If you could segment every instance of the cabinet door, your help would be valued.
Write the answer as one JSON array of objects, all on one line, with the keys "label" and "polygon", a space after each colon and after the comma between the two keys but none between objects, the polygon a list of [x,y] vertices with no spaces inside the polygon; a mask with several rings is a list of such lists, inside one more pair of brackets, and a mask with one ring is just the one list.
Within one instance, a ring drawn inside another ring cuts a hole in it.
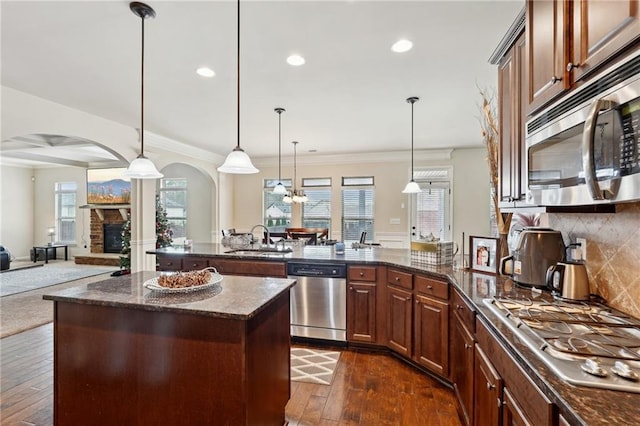
[{"label": "cabinet door", "polygon": [[376,306],[376,287],[375,283],[371,284],[363,283],[349,283],[347,297],[347,339],[351,341],[372,343],[375,342]]},{"label": "cabinet door", "polygon": [[416,296],[414,316],[414,360],[434,372],[442,376],[447,376],[448,372],[448,350],[449,344],[448,335],[449,321],[448,323],[449,309],[448,303],[429,298],[422,296]]},{"label": "cabinet door", "polygon": [[570,61],[566,65],[567,69],[572,71],[572,81],[578,81],[639,37],[640,31],[639,5],[637,0],[595,1],[581,0],[573,0],[573,53]]},{"label": "cabinet door", "polygon": [[505,426],[533,426],[533,425],[526,416],[516,400],[506,387],[503,390],[503,405],[502,414],[503,418],[502,425]]},{"label": "cabinet door", "polygon": [[566,18],[566,6],[564,0],[527,0],[527,21],[526,28],[527,40],[529,81],[527,93],[528,101],[528,113],[532,112],[551,100],[570,87],[565,77],[566,71],[566,38],[565,30],[569,28]]},{"label": "cabinet door", "polygon": [[480,347],[476,344],[475,351],[475,364],[474,368],[475,372],[474,401],[474,425],[479,426],[483,426],[500,425],[500,420],[503,382],[488,358],[484,353]]},{"label": "cabinet door", "polygon": [[388,347],[406,357],[410,357],[411,353],[411,344],[412,338],[411,334],[412,312],[412,293],[392,286],[387,286],[387,310],[388,314],[387,319],[387,327]]},{"label": "cabinet door", "polygon": [[512,132],[513,121],[516,93],[516,58],[514,54],[514,49],[510,49],[500,62],[498,67],[499,117],[499,134],[500,142],[498,156],[498,175],[499,181],[498,194],[498,199],[502,207],[510,207],[504,203],[512,203],[514,195],[512,187],[515,176],[512,175],[513,161],[515,154],[513,151]]},{"label": "cabinet door", "polygon": [[450,362],[451,376],[454,387],[460,406],[465,424],[471,425],[473,417],[474,356],[474,340],[472,335],[467,329],[458,311],[454,311],[451,316],[453,324],[452,326],[451,347],[452,352]]}]

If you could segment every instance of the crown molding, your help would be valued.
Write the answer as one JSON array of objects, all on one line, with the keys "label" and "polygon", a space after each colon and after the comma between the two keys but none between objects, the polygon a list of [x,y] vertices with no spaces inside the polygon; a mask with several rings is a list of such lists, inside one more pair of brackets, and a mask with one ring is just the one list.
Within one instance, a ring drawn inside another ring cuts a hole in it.
[{"label": "crown molding", "polygon": [[[374,163],[407,162],[410,160],[410,151],[388,151],[383,152],[377,152],[342,154],[297,155],[297,165],[332,165],[341,164]],[[430,150],[414,150],[414,161],[437,161],[450,160],[454,149],[434,149]],[[278,159],[275,155],[274,157],[266,157],[252,158],[254,165],[261,167],[278,167]],[[282,164],[289,165],[293,165],[293,157],[282,157]]]}]

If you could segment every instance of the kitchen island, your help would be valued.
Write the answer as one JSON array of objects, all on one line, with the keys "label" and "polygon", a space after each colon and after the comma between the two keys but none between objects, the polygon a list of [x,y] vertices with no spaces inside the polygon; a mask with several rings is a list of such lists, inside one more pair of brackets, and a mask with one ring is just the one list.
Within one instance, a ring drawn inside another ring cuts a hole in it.
[{"label": "kitchen island", "polygon": [[[391,291],[394,286],[389,284],[389,277],[406,276],[411,284],[411,277],[433,286],[431,292],[440,287],[428,279],[446,283],[452,288],[443,290],[443,299],[428,296],[433,300],[446,300],[451,305],[449,339],[441,339],[450,348],[449,357],[450,371],[461,361],[452,355],[457,312],[468,304],[472,334],[470,344],[462,347],[471,353],[476,345],[491,356],[504,347],[506,356],[515,363],[515,369],[504,371],[509,382],[509,396],[513,395],[514,389],[524,395],[540,395],[549,402],[542,408],[531,402],[539,399],[524,397],[520,400],[535,412],[544,407],[544,413],[549,414],[548,422],[534,424],[606,425],[611,424],[636,424],[640,414],[640,393],[624,392],[572,385],[558,376],[487,307],[483,299],[495,297],[528,298],[540,297],[530,289],[517,286],[508,277],[485,274],[448,266],[432,266],[413,259],[409,250],[379,248],[346,249],[345,254],[336,254],[330,246],[316,246],[296,247],[289,253],[268,253],[232,250],[219,244],[195,244],[191,248],[169,247],[148,252],[156,255],[161,264],[189,270],[193,264],[226,268],[230,273],[247,274],[246,265],[269,264],[277,266],[270,271],[286,271],[286,263],[293,261],[344,263],[356,278],[347,285],[374,288],[368,294],[375,294],[375,308],[370,312],[378,319],[371,323],[377,333],[375,349],[386,349],[415,365],[411,352],[411,342],[408,346],[408,355],[400,354],[390,342],[390,321],[397,318],[389,314],[397,299]],[[408,306],[424,299],[416,284],[415,294],[404,292]],[[474,377],[474,359],[471,355],[471,365],[462,367],[465,377]],[[451,372],[434,375],[451,383],[455,380]],[[362,284],[365,276],[365,271],[372,271],[374,278]],[[411,318],[411,308],[402,313]],[[500,367],[505,358],[495,358]],[[349,341],[349,345],[363,345],[358,342]],[[354,312],[347,310],[347,321]],[[495,407],[495,399],[491,399],[490,406]],[[505,397],[504,407],[510,407]],[[479,385],[487,384],[478,380]],[[490,333],[489,339],[484,329]]]},{"label": "kitchen island", "polygon": [[54,421],[56,425],[97,423],[104,424],[205,424],[238,425],[261,424],[282,425],[290,390],[289,289],[296,281],[285,279],[224,276],[220,285],[188,293],[170,294],[148,290],[143,283],[161,274],[154,272],[139,272],[48,294],[43,297],[54,302]]}]

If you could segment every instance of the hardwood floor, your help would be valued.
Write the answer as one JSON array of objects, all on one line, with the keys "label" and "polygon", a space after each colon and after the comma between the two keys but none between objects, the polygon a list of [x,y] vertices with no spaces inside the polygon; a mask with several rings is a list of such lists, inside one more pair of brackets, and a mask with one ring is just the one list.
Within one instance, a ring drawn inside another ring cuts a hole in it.
[{"label": "hardwood floor", "polygon": [[[345,349],[341,355],[331,386],[297,382],[291,383],[291,397],[286,408],[286,419],[290,426],[315,425],[459,425],[453,392],[435,381],[391,356]],[[53,328],[51,323],[0,340],[0,420],[2,425],[53,425],[53,373],[52,368]]]}]

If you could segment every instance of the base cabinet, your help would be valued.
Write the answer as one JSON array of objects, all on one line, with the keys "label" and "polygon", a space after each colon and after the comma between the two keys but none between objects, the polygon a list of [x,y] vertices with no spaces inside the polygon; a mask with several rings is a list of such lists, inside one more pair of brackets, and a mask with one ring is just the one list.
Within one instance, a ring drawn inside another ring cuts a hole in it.
[{"label": "base cabinet", "polygon": [[449,340],[448,325],[449,307],[448,302],[438,300],[420,295],[415,295],[414,324],[414,360],[421,365],[427,368],[437,374],[444,377],[448,376],[448,354]]},{"label": "base cabinet", "polygon": [[478,426],[497,425],[501,424],[502,399],[503,381],[480,346],[476,344],[475,351],[475,356],[474,375],[475,379],[474,394],[474,425]]},{"label": "base cabinet", "polygon": [[412,352],[412,301],[413,297],[411,292],[389,285],[387,287],[387,325],[388,347],[398,353],[406,357],[410,357]]},{"label": "base cabinet", "polygon": [[378,271],[375,266],[357,265],[348,265],[348,271],[347,294],[347,340],[351,342],[370,343],[376,343],[377,335],[376,331],[377,311],[377,281]]},{"label": "base cabinet", "polygon": [[347,341],[372,343],[375,342],[376,304],[376,287],[375,283],[355,283],[351,282],[348,284],[347,301]]}]

